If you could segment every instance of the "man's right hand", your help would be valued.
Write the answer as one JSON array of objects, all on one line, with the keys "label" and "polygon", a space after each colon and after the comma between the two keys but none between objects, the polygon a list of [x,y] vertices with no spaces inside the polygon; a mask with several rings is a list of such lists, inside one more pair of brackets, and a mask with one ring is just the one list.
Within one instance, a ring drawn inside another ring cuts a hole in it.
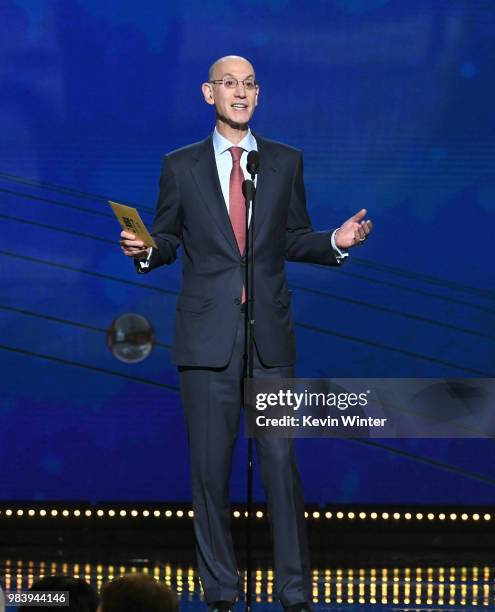
[{"label": "man's right hand", "polygon": [[136,240],[136,237],[133,233],[123,230],[120,235],[121,238],[120,243],[123,252],[126,256],[131,257],[138,259],[145,259],[148,255],[151,250],[151,247],[147,247],[141,240]]}]

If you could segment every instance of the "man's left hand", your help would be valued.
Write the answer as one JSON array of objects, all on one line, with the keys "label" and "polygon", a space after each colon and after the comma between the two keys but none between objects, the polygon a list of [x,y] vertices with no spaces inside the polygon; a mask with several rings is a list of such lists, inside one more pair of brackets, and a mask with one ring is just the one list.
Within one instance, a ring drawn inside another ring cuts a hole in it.
[{"label": "man's left hand", "polygon": [[341,225],[335,236],[335,243],[338,248],[342,249],[346,249],[363,244],[370,234],[373,225],[371,220],[364,220],[367,210],[362,208],[361,210]]}]

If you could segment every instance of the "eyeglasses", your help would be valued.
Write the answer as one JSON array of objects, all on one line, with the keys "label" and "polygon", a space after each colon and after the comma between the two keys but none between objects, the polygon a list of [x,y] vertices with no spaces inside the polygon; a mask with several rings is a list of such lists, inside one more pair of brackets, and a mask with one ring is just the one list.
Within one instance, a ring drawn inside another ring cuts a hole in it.
[{"label": "eyeglasses", "polygon": [[249,91],[255,90],[257,88],[258,84],[256,80],[252,78],[250,78],[243,80],[238,80],[233,77],[224,77],[223,79],[211,80],[210,83],[215,84],[223,84],[226,88],[231,89],[235,89],[239,83],[242,83],[245,89]]}]

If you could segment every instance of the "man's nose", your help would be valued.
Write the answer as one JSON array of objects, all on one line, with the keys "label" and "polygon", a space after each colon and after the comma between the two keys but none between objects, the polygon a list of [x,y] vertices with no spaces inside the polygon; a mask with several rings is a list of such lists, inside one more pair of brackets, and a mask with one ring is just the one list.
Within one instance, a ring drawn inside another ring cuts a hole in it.
[{"label": "man's nose", "polygon": [[239,97],[246,97],[246,91],[244,83],[240,82],[238,82],[236,87],[235,90],[235,95]]}]

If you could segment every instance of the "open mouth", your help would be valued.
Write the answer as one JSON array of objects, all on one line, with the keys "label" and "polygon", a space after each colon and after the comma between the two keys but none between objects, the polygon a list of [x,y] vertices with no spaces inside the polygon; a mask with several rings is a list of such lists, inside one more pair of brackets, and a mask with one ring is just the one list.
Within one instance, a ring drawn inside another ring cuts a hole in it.
[{"label": "open mouth", "polygon": [[232,103],[231,107],[237,110],[244,110],[248,108],[247,104],[237,103],[233,104]]}]

